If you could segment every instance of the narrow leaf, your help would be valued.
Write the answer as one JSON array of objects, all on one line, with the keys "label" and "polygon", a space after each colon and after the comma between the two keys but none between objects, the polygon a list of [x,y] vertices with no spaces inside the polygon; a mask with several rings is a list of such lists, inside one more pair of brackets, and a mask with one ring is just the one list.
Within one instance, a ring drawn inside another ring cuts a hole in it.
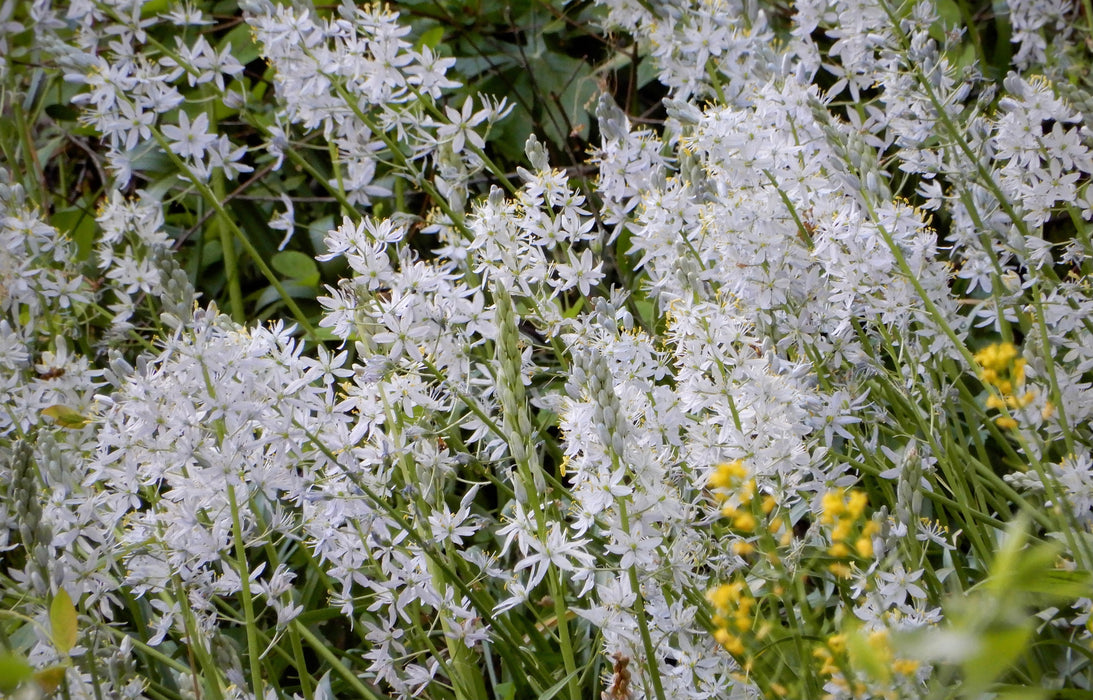
[{"label": "narrow leaf", "polygon": [[78,429],[84,427],[91,420],[73,409],[63,405],[57,404],[45,408],[41,411],[42,415],[53,418],[58,425],[64,428],[73,429]]},{"label": "narrow leaf", "polygon": [[576,671],[566,676],[545,691],[540,695],[538,700],[550,700],[558,694],[568,683],[572,677],[576,675]]},{"label": "narrow leaf", "polygon": [[63,654],[68,654],[75,645],[77,638],[77,612],[72,600],[66,590],[61,588],[53,599],[50,609],[50,619],[53,641],[57,650]]}]

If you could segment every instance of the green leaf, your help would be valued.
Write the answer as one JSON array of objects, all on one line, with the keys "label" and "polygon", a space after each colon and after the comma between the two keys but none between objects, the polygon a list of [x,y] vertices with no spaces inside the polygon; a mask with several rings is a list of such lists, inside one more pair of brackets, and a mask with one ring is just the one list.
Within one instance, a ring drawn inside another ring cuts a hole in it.
[{"label": "green leaf", "polygon": [[335,228],[334,220],[333,216],[329,215],[315,220],[308,225],[308,236],[314,250],[321,255],[328,253],[329,249],[326,244],[325,240],[330,231]]},{"label": "green leaf", "polygon": [[56,121],[76,121],[79,115],[79,111],[70,105],[56,104],[52,104],[45,107],[46,114]]},{"label": "green leaf", "polygon": [[218,46],[221,51],[230,46],[232,56],[245,66],[261,56],[261,52],[259,47],[252,37],[252,28],[246,23],[240,23],[223,37]]},{"label": "green leaf", "polygon": [[[283,298],[278,290],[272,286],[267,286],[258,293],[247,298],[255,298],[254,304],[256,309],[263,310],[268,313],[271,309],[280,307],[283,303]],[[289,297],[296,299],[311,300],[315,299],[315,285],[303,285],[293,281],[286,281],[281,284]]]},{"label": "green leaf", "polygon": [[986,631],[979,635],[978,646],[962,665],[965,681],[962,691],[967,697],[976,697],[994,681],[1007,672],[1024,651],[1033,631],[1033,625],[1029,623],[1018,626],[1012,626],[1001,629]]},{"label": "green leaf", "polygon": [[554,697],[567,685],[571,678],[577,674],[577,670],[572,673],[567,675],[549,688],[540,695],[538,700],[550,700]]},{"label": "green leaf", "polygon": [[535,90],[545,98],[542,105],[543,113],[538,115],[544,134],[560,148],[564,148],[571,136],[587,138],[591,122],[595,99],[599,93],[598,82],[590,65],[578,59],[558,53],[546,52],[536,63],[536,68],[533,74]]},{"label": "green leaf", "polygon": [[282,251],[273,256],[271,261],[272,267],[288,279],[297,281],[306,286],[313,286],[319,283],[319,270],[313,258],[299,251]]},{"label": "green leaf", "polygon": [[222,242],[218,239],[213,239],[205,242],[201,250],[201,257],[200,264],[203,269],[219,262],[223,259],[223,249]]},{"label": "green leaf", "polygon": [[445,26],[439,25],[423,33],[419,41],[419,47],[427,46],[432,49],[437,48],[443,40],[445,32]]},{"label": "green leaf", "polygon": [[1064,700],[1070,697],[1079,697],[1088,700],[1091,696],[1089,691],[1079,691],[1080,695],[1076,696],[1066,694],[1073,691],[1059,690],[1050,691],[1046,689],[1014,685],[996,685],[992,690],[1000,700],[1040,700],[1048,697],[1049,692],[1052,700]]},{"label": "green leaf", "polygon": [[1093,587],[1093,578],[1089,571],[1068,571],[1051,569],[1021,582],[1021,591],[1045,596],[1055,599],[1069,600],[1087,596]]},{"label": "green leaf", "polygon": [[961,26],[963,22],[959,5],[953,0],[936,0],[935,5],[938,17],[943,26],[943,30],[954,27]]},{"label": "green leaf", "polygon": [[9,694],[33,676],[34,669],[24,657],[14,652],[0,652],[0,693]]},{"label": "green leaf", "polygon": [[83,427],[89,423],[90,419],[82,415],[73,409],[63,405],[56,404],[41,410],[42,415],[53,418],[60,427],[71,429],[78,429]]},{"label": "green leaf", "polygon": [[59,652],[67,655],[76,644],[78,631],[77,611],[70,596],[65,589],[60,588],[54,598],[50,608],[50,620],[54,645]]},{"label": "green leaf", "polygon": [[60,686],[63,681],[68,668],[63,665],[53,665],[39,670],[34,673],[34,678],[39,687],[47,694],[56,691]]},{"label": "green leaf", "polygon": [[990,575],[985,585],[987,590],[1004,594],[1012,589],[1016,580],[1021,574],[1021,569],[1027,568],[1027,559],[1022,562],[1021,553],[1028,541],[1027,531],[1029,522],[1028,515],[1021,514],[1007,526],[1005,536],[991,566]]},{"label": "green leaf", "polygon": [[50,223],[61,232],[67,235],[77,246],[76,260],[81,261],[90,260],[94,247],[94,242],[97,232],[97,227],[93,216],[78,207],[69,207],[54,212],[50,218]]},{"label": "green leaf", "polygon": [[150,0],[141,4],[141,19],[148,19],[170,10],[173,3],[169,0]]}]

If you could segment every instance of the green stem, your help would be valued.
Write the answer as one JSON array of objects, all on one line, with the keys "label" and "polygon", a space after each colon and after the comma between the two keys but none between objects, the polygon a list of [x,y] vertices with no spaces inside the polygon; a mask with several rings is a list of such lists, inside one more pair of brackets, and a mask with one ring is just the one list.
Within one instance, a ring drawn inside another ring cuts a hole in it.
[{"label": "green stem", "polygon": [[209,651],[203,643],[203,635],[198,634],[196,625],[183,584],[178,574],[173,574],[172,581],[176,600],[179,604],[187,641],[186,650],[191,656],[192,661],[196,660],[198,668],[194,668],[192,662],[189,669],[195,693],[201,694],[199,688],[203,686],[213,700],[224,700],[221,671],[213,661]]},{"label": "green stem", "polygon": [[329,649],[329,645],[314,634],[305,626],[297,620],[293,620],[290,625],[318,656],[331,667],[334,672],[344,680],[346,684],[360,696],[372,700],[385,700],[383,696],[362,682],[356,673],[346,667],[336,655]]},{"label": "green stem", "polygon": [[[632,565],[628,569],[628,577],[631,588],[635,595],[635,611],[640,634],[646,658],[645,668],[652,683],[655,696],[658,700],[665,700],[666,696],[660,676],[654,647],[648,625],[643,594],[637,572],[636,566]],[[630,534],[629,519],[625,499],[619,497],[617,501],[619,512],[621,529],[628,535]],[[617,463],[618,459],[617,455],[612,454],[612,461]]]},{"label": "green stem", "polygon": [[256,698],[264,698],[264,692],[260,661],[261,653],[256,634],[256,624],[252,593],[250,587],[250,573],[247,559],[241,519],[234,484],[228,484],[227,491],[230,506],[235,553],[235,567],[241,583],[241,594],[247,640],[252,689]]},{"label": "green stem", "polygon": [[[245,323],[246,315],[240,278],[236,247],[230,228],[224,224],[223,217],[218,215],[215,223],[220,236],[226,280],[229,298],[230,316],[238,323]],[[222,173],[213,173],[213,192],[217,202],[225,201]]]},{"label": "green stem", "polygon": [[187,175],[190,181],[206,200],[221,216],[221,222],[229,228],[261,273],[278,292],[286,305],[309,339],[317,340],[318,335],[314,327],[280,282],[243,231],[236,225],[212,190],[198,178],[181,158],[170,150],[168,142],[159,129],[155,128],[152,132],[154,137],[168,157],[179,170]]},{"label": "green stem", "polygon": [[[513,630],[507,620],[492,614],[494,606],[459,578],[449,566],[434,544],[422,538],[414,528],[405,528],[407,538],[440,567],[446,577],[462,595],[469,599],[502,643],[497,646],[498,652],[505,657],[505,663],[512,668],[522,668],[530,672],[529,677],[517,679],[519,685],[529,682],[541,691],[544,686],[539,684],[550,682],[550,678],[522,645],[517,643]],[[355,473],[345,470],[343,474],[375,505],[396,522],[400,522],[404,515],[388,498],[381,497]],[[292,423],[304,432],[310,442],[325,455],[332,465],[340,465],[339,459],[320,438],[299,422]],[[517,660],[514,655],[521,657]]]},{"label": "green stem", "polygon": [[341,189],[332,186],[318,169],[293,148],[288,148],[283,152],[291,161],[310,175],[313,181],[324,187],[327,191],[339,204],[343,213],[348,216],[355,222],[359,222],[362,218],[361,214],[352,204]]}]

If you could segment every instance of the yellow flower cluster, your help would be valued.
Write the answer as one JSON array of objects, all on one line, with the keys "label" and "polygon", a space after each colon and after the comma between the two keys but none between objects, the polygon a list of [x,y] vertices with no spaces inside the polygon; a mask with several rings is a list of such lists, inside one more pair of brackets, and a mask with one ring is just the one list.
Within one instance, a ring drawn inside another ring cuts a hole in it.
[{"label": "yellow flower cluster", "polygon": [[[757,485],[741,459],[718,464],[707,483],[721,509],[721,514],[730,521],[730,527],[739,538],[732,545],[734,553],[743,556],[755,552],[755,545],[750,541],[760,528],[759,518],[768,512],[765,500],[762,507],[756,501]],[[743,580],[731,583],[720,585],[708,591],[706,596],[714,609],[715,640],[730,653],[739,658],[746,656],[746,641],[751,634],[756,604],[756,600]]]},{"label": "yellow flower cluster", "polygon": [[[879,530],[877,523],[866,518],[865,509],[868,499],[864,492],[854,489],[850,490],[839,488],[828,492],[823,496],[820,523],[829,530],[831,544],[828,550],[828,554],[840,560],[848,559],[855,555],[861,558],[869,558],[873,556],[872,536]],[[828,567],[831,572],[844,578],[849,578],[851,571],[847,564],[841,561],[837,561]]]},{"label": "yellow flower cluster", "polygon": [[[769,518],[778,503],[772,496],[765,496],[760,503],[756,502],[757,487],[755,479],[749,477],[749,473],[742,460],[739,459],[719,464],[709,479],[708,486],[712,489],[714,497],[721,506],[721,515],[729,520],[732,531],[741,538],[732,543],[733,553],[742,556],[755,552],[755,546],[749,539],[759,532],[761,517],[764,521]],[[772,522],[769,529],[772,535],[783,531],[782,546],[788,545],[791,534],[787,524],[780,518]]]},{"label": "yellow flower cluster", "polygon": [[715,609],[713,621],[717,629],[714,633],[715,640],[734,656],[741,657],[745,654],[745,637],[751,630],[753,623],[753,617],[756,601],[742,580],[733,583],[721,585],[707,592],[706,597]]},{"label": "yellow flower cluster", "polygon": [[[714,491],[714,498],[722,505],[721,514],[730,520],[732,529],[743,537],[749,536],[756,530],[758,523],[749,506],[753,501],[757,485],[753,478],[748,478],[748,472],[741,459],[718,464],[707,485]],[[755,547],[745,540],[739,540],[733,543],[734,554],[743,555],[750,554]],[[731,495],[735,495],[734,502],[728,502]]]},{"label": "yellow flower cluster", "polygon": [[816,647],[813,651],[813,656],[822,664],[819,671],[821,675],[830,677],[839,674],[841,670],[836,660],[842,660],[846,653],[846,637],[842,634],[836,634],[829,637],[826,641],[826,645]]},{"label": "yellow flower cluster", "polygon": [[754,479],[748,479],[748,471],[741,459],[731,461],[718,464],[709,480],[708,485],[715,493],[715,497],[719,502],[727,499],[728,494],[747,482],[753,493],[755,486]]},{"label": "yellow flower cluster", "polygon": [[[920,666],[920,661],[895,657],[890,643],[889,634],[885,628],[871,631],[864,640],[864,645],[859,643],[857,657],[850,651],[847,634],[836,634],[828,637],[824,644],[816,647],[812,653],[820,664],[819,675],[830,677],[835,685],[847,690],[851,689],[844,672],[850,669],[863,670],[876,681],[888,682],[893,674],[906,677],[912,676]],[[855,698],[875,696],[868,691],[866,684],[859,680],[855,684],[852,694]]]},{"label": "yellow flower cluster", "polygon": [[[1019,392],[1024,383],[1027,360],[1018,356],[1018,350],[1013,343],[1005,342],[989,345],[975,354],[974,359],[980,366],[979,378],[989,387],[994,389],[986,403],[987,408],[1013,410],[1027,406],[1035,399],[1035,393],[1031,391]],[[1004,415],[995,419],[995,423],[1002,429],[1014,429],[1018,423],[1012,416]]]}]

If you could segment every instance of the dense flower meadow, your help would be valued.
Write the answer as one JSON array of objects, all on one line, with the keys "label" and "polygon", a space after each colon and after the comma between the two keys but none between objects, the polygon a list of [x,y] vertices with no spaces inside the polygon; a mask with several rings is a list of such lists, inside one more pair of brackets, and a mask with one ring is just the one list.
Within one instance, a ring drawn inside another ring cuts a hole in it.
[{"label": "dense flower meadow", "polygon": [[6,0],[0,11],[0,478],[9,485],[0,499],[0,692],[19,698],[581,700],[744,698],[1081,698],[1093,693],[1093,132],[1093,6],[1056,0],[598,0],[591,2],[312,4],[306,0]]}]

